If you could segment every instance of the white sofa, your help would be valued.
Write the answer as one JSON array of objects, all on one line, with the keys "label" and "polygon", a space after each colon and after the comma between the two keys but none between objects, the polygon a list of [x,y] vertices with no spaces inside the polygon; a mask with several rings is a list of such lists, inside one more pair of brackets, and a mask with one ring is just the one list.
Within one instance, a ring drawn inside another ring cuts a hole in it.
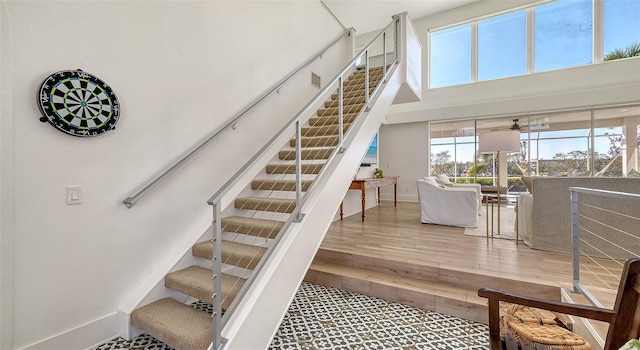
[{"label": "white sofa", "polygon": [[464,227],[476,227],[478,218],[479,202],[478,196],[475,188],[471,187],[446,187],[442,188],[432,177],[426,177],[425,179],[417,181],[418,196],[422,223]]},{"label": "white sofa", "polygon": [[443,174],[439,174],[435,176],[435,181],[439,184],[449,187],[472,188],[476,190],[478,198],[478,207],[480,211],[482,204],[482,186],[477,183],[468,183],[464,184],[452,183],[449,179],[449,177]]}]

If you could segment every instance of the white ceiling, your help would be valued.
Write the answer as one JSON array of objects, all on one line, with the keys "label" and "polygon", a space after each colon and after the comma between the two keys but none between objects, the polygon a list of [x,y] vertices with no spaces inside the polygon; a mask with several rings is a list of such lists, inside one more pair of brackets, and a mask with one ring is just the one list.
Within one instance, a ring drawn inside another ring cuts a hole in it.
[{"label": "white ceiling", "polygon": [[418,19],[454,8],[478,1],[479,0],[415,0],[411,1],[405,0],[321,0],[329,9],[342,23],[347,28],[354,27],[359,35],[383,28],[390,22],[392,16],[400,13],[407,12],[412,21]]}]

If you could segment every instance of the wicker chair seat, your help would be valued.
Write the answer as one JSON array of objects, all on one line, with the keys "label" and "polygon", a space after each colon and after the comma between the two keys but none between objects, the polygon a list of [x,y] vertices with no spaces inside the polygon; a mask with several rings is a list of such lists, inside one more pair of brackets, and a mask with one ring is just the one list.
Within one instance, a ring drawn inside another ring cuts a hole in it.
[{"label": "wicker chair seat", "polygon": [[515,304],[506,303],[502,303],[501,307],[500,328],[503,341],[506,349],[537,349],[560,350],[590,350],[591,346],[585,339],[573,333],[569,329],[571,326],[566,316],[558,313]]}]

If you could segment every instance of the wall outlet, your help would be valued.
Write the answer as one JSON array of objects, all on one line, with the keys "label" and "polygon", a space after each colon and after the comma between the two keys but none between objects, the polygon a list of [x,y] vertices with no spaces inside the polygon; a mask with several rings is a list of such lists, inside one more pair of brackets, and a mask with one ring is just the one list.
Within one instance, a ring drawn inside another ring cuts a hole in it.
[{"label": "wall outlet", "polygon": [[67,186],[66,189],[66,201],[67,205],[72,205],[81,204],[83,199],[82,192],[82,186],[78,185],[74,185],[72,186]]}]

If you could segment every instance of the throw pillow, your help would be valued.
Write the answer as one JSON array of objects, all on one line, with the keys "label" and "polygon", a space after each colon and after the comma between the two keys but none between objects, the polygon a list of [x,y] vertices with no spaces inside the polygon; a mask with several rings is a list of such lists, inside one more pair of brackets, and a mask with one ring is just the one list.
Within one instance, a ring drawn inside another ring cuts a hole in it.
[{"label": "throw pillow", "polygon": [[436,187],[438,187],[438,183],[436,181],[435,177],[425,177],[424,180],[426,183]]},{"label": "throw pillow", "polygon": [[627,177],[640,177],[640,172],[636,171],[638,170],[632,169],[631,169],[628,174]]},{"label": "throw pillow", "polygon": [[437,175],[436,176],[436,180],[439,184],[446,185],[452,184],[449,179],[447,175],[443,174],[439,174]]}]

